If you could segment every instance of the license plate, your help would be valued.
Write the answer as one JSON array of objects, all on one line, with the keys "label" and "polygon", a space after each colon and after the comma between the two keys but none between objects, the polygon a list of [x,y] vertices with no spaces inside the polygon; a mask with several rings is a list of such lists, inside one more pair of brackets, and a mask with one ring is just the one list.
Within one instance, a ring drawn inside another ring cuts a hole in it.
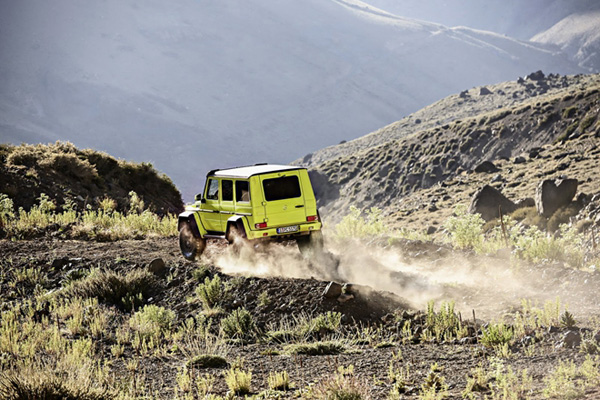
[{"label": "license plate", "polygon": [[287,233],[291,233],[296,232],[299,230],[299,226],[295,225],[296,226],[290,226],[277,228],[277,230],[276,230],[278,234]]}]

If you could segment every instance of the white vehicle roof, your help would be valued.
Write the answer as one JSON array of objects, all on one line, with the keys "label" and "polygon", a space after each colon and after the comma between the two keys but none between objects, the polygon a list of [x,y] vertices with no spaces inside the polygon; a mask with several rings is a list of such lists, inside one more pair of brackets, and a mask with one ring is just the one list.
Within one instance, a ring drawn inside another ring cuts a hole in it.
[{"label": "white vehicle roof", "polygon": [[302,167],[286,165],[268,164],[258,164],[258,165],[239,167],[227,169],[217,170],[210,171],[207,176],[242,178],[248,178],[255,175],[265,174],[266,173],[279,172],[303,169],[305,168]]}]

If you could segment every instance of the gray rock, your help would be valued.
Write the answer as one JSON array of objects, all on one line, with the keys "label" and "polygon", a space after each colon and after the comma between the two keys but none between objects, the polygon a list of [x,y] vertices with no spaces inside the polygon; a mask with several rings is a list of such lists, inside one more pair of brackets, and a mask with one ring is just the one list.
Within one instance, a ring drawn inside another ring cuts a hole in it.
[{"label": "gray rock", "polygon": [[162,258],[156,258],[151,261],[148,266],[148,271],[159,277],[163,277],[167,274],[167,269],[165,264]]},{"label": "gray rock", "polygon": [[431,235],[435,233],[437,230],[438,229],[434,226],[430,226],[432,225],[428,226],[426,233],[427,235]]},{"label": "gray rock", "polygon": [[473,214],[479,213],[486,222],[499,217],[500,207],[504,216],[512,212],[516,209],[516,204],[507,198],[498,190],[488,185],[485,185],[473,195],[468,211]]},{"label": "gray rock", "polygon": [[481,87],[479,91],[479,95],[489,95],[493,93],[486,87]]},{"label": "gray rock", "polygon": [[535,158],[539,157],[540,153],[542,150],[543,149],[539,147],[535,147],[535,148],[530,149],[528,154],[529,158]]},{"label": "gray rock", "polygon": [[332,281],[327,285],[327,286],[323,292],[322,295],[326,298],[334,298],[339,297],[342,293],[342,285],[336,282]]},{"label": "gray rock", "polygon": [[571,348],[575,348],[580,346],[582,340],[581,333],[578,331],[569,331],[564,334],[564,335],[561,340],[560,344],[564,347]]},{"label": "gray rock", "polygon": [[481,173],[490,173],[499,171],[499,170],[495,165],[495,164],[489,161],[484,161],[478,165],[474,168],[474,172]]},{"label": "gray rock", "polygon": [[518,156],[514,158],[513,162],[516,164],[521,164],[526,162],[526,161],[525,157],[521,156]]},{"label": "gray rock", "polygon": [[532,73],[526,76],[526,79],[529,80],[536,81],[540,81],[545,79],[545,74],[540,70],[537,71]]},{"label": "gray rock", "polygon": [[524,198],[519,200],[515,203],[517,208],[534,207],[535,205],[535,200],[532,198]]},{"label": "gray rock", "polygon": [[536,189],[535,200],[536,206],[538,213],[544,216],[549,217],[553,215],[555,211],[561,207],[569,205],[574,197],[577,190],[578,183],[577,179],[564,179],[555,181],[549,180],[544,180],[539,183]]}]

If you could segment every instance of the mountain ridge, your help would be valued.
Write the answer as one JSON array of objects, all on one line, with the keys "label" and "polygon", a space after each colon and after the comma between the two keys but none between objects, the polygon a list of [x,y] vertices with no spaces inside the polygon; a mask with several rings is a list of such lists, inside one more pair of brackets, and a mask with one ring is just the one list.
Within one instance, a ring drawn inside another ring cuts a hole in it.
[{"label": "mountain ridge", "polygon": [[[314,150],[368,133],[451,93],[473,85],[502,81],[537,69],[565,73],[581,72],[578,66],[549,52],[545,45],[530,45],[493,35],[495,47],[481,47],[480,34],[452,30],[439,25],[405,19],[394,24],[381,22],[381,17],[366,18],[335,1],[282,2],[270,3],[259,0],[235,4],[185,1],[172,6],[156,1],[145,3],[143,9],[133,1],[95,3],[84,7],[69,0],[59,0],[49,8],[28,0],[4,5],[6,12],[0,12],[2,61],[0,87],[5,95],[0,100],[1,140],[14,143],[44,138],[48,142],[69,140],[79,147],[91,147],[132,161],[149,161],[173,178],[188,200],[196,193],[206,170],[263,161],[286,162]],[[47,15],[55,15],[56,23],[49,24]],[[230,143],[244,143],[243,149]]]}]

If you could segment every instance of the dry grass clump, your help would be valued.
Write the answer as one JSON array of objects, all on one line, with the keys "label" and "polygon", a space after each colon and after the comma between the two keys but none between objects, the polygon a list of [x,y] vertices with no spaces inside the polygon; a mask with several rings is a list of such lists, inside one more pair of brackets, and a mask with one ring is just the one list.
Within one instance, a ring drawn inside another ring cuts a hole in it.
[{"label": "dry grass clump", "polygon": [[144,299],[148,298],[159,289],[159,282],[152,273],[142,269],[136,269],[124,275],[113,271],[103,270],[93,270],[86,278],[74,282],[56,294],[58,296],[72,298],[97,298],[99,302],[118,306],[123,310],[130,310],[142,304]]},{"label": "dry grass clump", "polygon": [[22,371],[12,371],[0,373],[0,399],[7,400],[35,399],[94,400],[103,400],[113,399],[114,395],[108,389],[95,387],[89,382],[81,382],[80,380],[70,377],[70,379],[60,376],[48,371],[35,371],[31,370],[26,373]]},{"label": "dry grass clump", "polygon": [[332,355],[344,353],[346,349],[345,345],[341,341],[336,340],[332,341],[328,341],[309,343],[298,343],[286,345],[283,349],[286,353],[291,354],[316,355]]},{"label": "dry grass clump", "polygon": [[125,214],[115,211],[116,203],[113,199],[106,197],[99,202],[97,211],[89,207],[83,212],[76,211],[74,203],[67,201],[62,207],[62,212],[57,212],[57,203],[43,192],[38,199],[38,204],[33,205],[28,212],[21,208],[14,214],[14,204],[12,198],[0,193],[0,227],[9,238],[26,239],[42,236],[48,232],[58,232],[62,237],[103,241],[111,241],[149,236],[177,236],[177,217],[171,214],[162,217],[146,209],[144,202],[134,191],[129,192],[130,201],[129,212]]},{"label": "dry grass clump", "polygon": [[354,400],[362,400],[371,399],[370,386],[366,381],[359,378],[354,374],[354,365],[346,367],[340,366],[336,372],[332,376],[328,376],[318,382],[313,386],[304,394],[304,398],[316,400],[329,400],[333,399]]},{"label": "dry grass clump", "polygon": [[221,356],[212,354],[203,354],[194,357],[187,362],[187,368],[224,368],[228,366],[227,359]]}]

